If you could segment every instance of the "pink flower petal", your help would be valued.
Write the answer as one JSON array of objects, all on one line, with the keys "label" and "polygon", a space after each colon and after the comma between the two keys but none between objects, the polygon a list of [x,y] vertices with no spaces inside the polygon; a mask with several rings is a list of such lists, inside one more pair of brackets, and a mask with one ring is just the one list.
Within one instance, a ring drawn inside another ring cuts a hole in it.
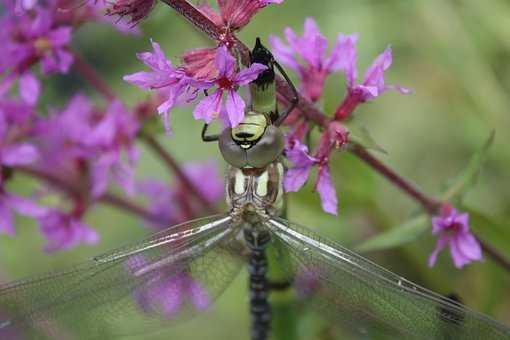
[{"label": "pink flower petal", "polygon": [[250,65],[250,67],[242,70],[235,76],[234,81],[236,84],[241,85],[246,85],[257,78],[260,73],[267,69],[267,66],[257,63],[253,63],[255,64]]},{"label": "pink flower petal", "polygon": [[30,200],[17,196],[13,195],[9,195],[8,198],[10,207],[14,210],[19,214],[32,217],[37,218],[44,216],[48,212],[48,208],[41,207]]},{"label": "pink flower petal", "polygon": [[391,47],[387,47],[385,51],[378,56],[367,70],[365,74],[364,79],[363,85],[370,86],[374,86],[378,88],[382,92],[384,85],[384,72],[391,66],[392,60],[392,52]]},{"label": "pink flower petal", "polygon": [[455,237],[455,241],[458,249],[465,257],[471,261],[476,261],[482,259],[482,252],[481,247],[479,243],[473,235],[469,232],[465,233],[461,233]]},{"label": "pink flower petal", "polygon": [[449,240],[449,236],[445,234],[440,236],[437,241],[436,244],[435,248],[431,254],[428,260],[428,265],[429,267],[433,267],[437,261],[437,257],[440,251],[444,249],[444,247],[448,244]]},{"label": "pink flower petal", "polygon": [[208,124],[215,118],[219,115],[221,104],[221,100],[223,91],[220,88],[211,95],[207,96],[201,100],[195,108],[193,112],[194,118],[197,120],[203,119]]},{"label": "pink flower petal", "polygon": [[355,33],[350,35],[339,34],[335,45],[334,46],[325,66],[330,72],[335,71],[343,71],[346,75],[348,86],[351,87],[355,84],[357,76],[357,69],[356,65],[357,59],[356,43],[358,39],[358,34]]},{"label": "pink flower petal", "polygon": [[245,103],[241,96],[234,90],[231,90],[227,92],[226,104],[225,106],[228,115],[231,127],[235,127],[242,121],[244,117]]},{"label": "pink flower petal", "polygon": [[283,44],[279,37],[274,36],[270,36],[269,40],[272,50],[274,57],[282,64],[290,68],[296,72],[299,72],[301,67],[298,62],[294,54],[294,50],[291,48]]},{"label": "pink flower petal", "polygon": [[309,176],[312,165],[311,164],[307,166],[295,167],[288,169],[285,175],[283,183],[286,192],[296,192],[300,190],[306,182]]},{"label": "pink flower petal", "polygon": [[20,76],[19,83],[19,90],[21,98],[29,105],[36,105],[40,92],[40,82],[33,74],[29,72],[25,72]]},{"label": "pink flower petal", "polygon": [[3,202],[0,201],[0,233],[4,233],[13,236],[15,235],[15,231],[13,221],[13,217],[9,207]]},{"label": "pink flower petal", "polygon": [[187,287],[189,296],[192,303],[198,311],[202,311],[208,308],[211,302],[209,295],[205,289],[197,282],[190,278]]},{"label": "pink flower petal", "polygon": [[25,143],[20,144],[10,145],[4,147],[2,151],[1,163],[8,166],[25,165],[33,163],[37,159],[39,155],[38,151],[33,145]]},{"label": "pink flower petal", "polygon": [[226,46],[222,45],[217,50],[215,60],[215,64],[219,72],[220,76],[230,78],[230,76],[234,74],[235,70],[235,66],[236,62],[234,57],[231,55]]},{"label": "pink flower petal", "polygon": [[321,204],[324,211],[331,214],[337,215],[337,211],[338,201],[336,191],[330,175],[329,168],[327,165],[322,165],[319,169],[317,180],[316,187],[321,199]]}]

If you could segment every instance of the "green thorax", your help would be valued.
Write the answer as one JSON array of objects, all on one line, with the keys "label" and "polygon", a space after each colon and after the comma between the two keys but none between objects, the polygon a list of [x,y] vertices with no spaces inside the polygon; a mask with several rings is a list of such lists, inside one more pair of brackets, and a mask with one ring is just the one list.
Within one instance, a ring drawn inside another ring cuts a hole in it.
[{"label": "green thorax", "polygon": [[274,81],[262,85],[258,85],[254,83],[250,83],[250,91],[252,99],[251,110],[258,113],[263,113],[267,114],[276,113],[277,109],[276,94],[276,86]]}]

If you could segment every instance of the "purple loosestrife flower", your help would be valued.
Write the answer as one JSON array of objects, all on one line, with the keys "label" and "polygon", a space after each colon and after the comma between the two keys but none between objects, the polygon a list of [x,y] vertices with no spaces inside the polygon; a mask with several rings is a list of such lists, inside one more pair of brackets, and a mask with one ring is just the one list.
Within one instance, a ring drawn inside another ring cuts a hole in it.
[{"label": "purple loosestrife flower", "polygon": [[32,201],[7,192],[2,188],[0,188],[0,233],[5,233],[11,236],[15,234],[13,219],[13,211],[21,215],[28,216],[34,218],[38,218],[42,216],[46,213],[47,209],[39,206]]},{"label": "purple loosestrife flower", "polygon": [[[76,95],[71,99],[66,107],[46,120],[40,122],[37,128],[38,144],[42,149],[43,156],[38,164],[39,168],[66,179],[71,183],[86,181],[82,176],[91,176],[91,191],[94,198],[101,196],[107,188],[110,180],[114,180],[129,194],[134,192],[134,169],[138,156],[138,151],[134,144],[134,140],[139,129],[139,121],[117,101],[112,101],[108,109],[104,111],[95,109],[87,98],[81,95]],[[127,161],[122,160],[125,152]]]},{"label": "purple loosestrife flower", "polygon": [[14,121],[20,117],[12,117],[17,113],[13,111],[6,112],[4,107],[0,107],[0,165],[10,167],[22,165],[27,165],[32,163],[38,158],[38,150],[32,145],[25,142],[19,142],[16,140],[23,136],[19,128],[18,130]]},{"label": "purple loosestrife flower", "polygon": [[15,14],[13,9],[8,8],[1,19],[2,30],[0,32],[0,39],[2,43],[0,47],[0,53],[2,57],[0,61],[0,73],[4,75],[0,85],[0,94],[6,93],[15,80],[19,79],[19,89],[21,97],[30,103],[34,103],[39,91],[40,86],[37,80],[30,72],[30,67],[37,62],[41,62],[41,70],[43,74],[60,73],[67,73],[73,61],[72,54],[67,50],[67,46],[70,42],[72,28],[68,26],[58,26],[55,21],[54,15],[52,11],[37,6],[28,13]]},{"label": "purple loosestrife flower", "polygon": [[410,94],[412,90],[396,85],[389,85],[385,84],[384,73],[388,70],[392,63],[392,51],[390,47],[387,47],[384,52],[379,55],[365,73],[363,82],[359,84],[356,83],[357,79],[356,54],[355,40],[344,38],[341,43],[344,47],[344,53],[347,57],[342,67],[346,77],[347,83],[347,93],[342,103],[335,113],[335,117],[340,120],[348,118],[357,106],[361,103],[369,101],[377,97],[387,90],[396,90],[403,94]]},{"label": "purple loosestrife flower", "polygon": [[137,290],[135,294],[135,299],[145,312],[152,313],[155,311],[162,313],[167,319],[171,319],[176,316],[180,310],[184,308],[184,304],[189,303],[198,311],[203,311],[210,305],[211,299],[205,288],[197,282],[187,273],[181,273],[169,278],[162,278],[158,283],[146,288]]},{"label": "purple loosestrife flower", "polygon": [[25,11],[30,10],[35,7],[38,1],[39,0],[15,0],[15,13],[19,15],[22,15]]},{"label": "purple loosestrife flower", "polygon": [[138,59],[151,69],[150,73],[144,71],[124,76],[123,79],[128,82],[143,89],[154,90],[164,90],[164,95],[166,96],[166,100],[158,106],[158,112],[164,116],[164,120],[165,128],[170,131],[168,112],[180,101],[187,101],[196,96],[197,88],[192,88],[192,85],[198,85],[192,78],[187,76],[183,69],[177,68],[173,66],[171,61],[167,59],[158,42],[151,41],[154,52],[145,52],[137,54]]},{"label": "purple loosestrife flower", "polygon": [[207,3],[200,4],[199,8],[206,16],[218,26],[222,27],[225,31],[235,31],[240,29],[247,25],[255,14],[261,9],[271,4],[281,4],[285,0],[217,0],[217,2],[220,12],[219,16]]},{"label": "purple loosestrife flower", "polygon": [[[151,221],[150,225],[158,229],[165,228],[200,216],[202,209],[202,205],[198,204],[195,197],[181,184],[177,182],[170,185],[157,181],[149,180],[139,182],[138,187],[138,192],[148,197],[150,201],[149,210],[153,215],[160,217],[161,223],[155,224]],[[188,163],[183,166],[184,172],[206,200],[212,204],[216,203],[224,197],[224,182],[222,177],[219,173],[217,163],[211,160],[206,162]],[[207,177],[207,181],[203,180]]]},{"label": "purple loosestrife flower", "polygon": [[[111,104],[100,121],[91,129],[91,133],[85,141],[86,145],[96,149],[96,156],[92,166],[92,194],[95,198],[101,196],[107,189],[110,178],[114,179],[124,190],[128,194],[134,194],[134,169],[139,156],[138,149],[134,146],[134,141],[140,127],[139,123],[133,115],[125,109],[119,101],[114,100]],[[127,162],[123,162],[121,157],[124,150],[127,157]]]},{"label": "purple loosestrife flower", "polygon": [[435,263],[439,252],[448,245],[450,249],[450,253],[454,263],[457,268],[461,268],[465,265],[473,261],[478,261],[482,259],[482,255],[481,248],[479,243],[469,229],[469,217],[468,213],[458,213],[457,210],[448,204],[442,206],[440,215],[432,218],[432,233],[439,236],[435,248],[429,258],[428,264],[431,268]]},{"label": "purple loosestrife flower", "polygon": [[315,188],[319,194],[321,199],[321,205],[324,211],[336,215],[337,211],[338,201],[335,187],[331,177],[329,166],[329,156],[333,149],[342,147],[347,141],[348,131],[339,123],[334,121],[329,124],[327,129],[323,132],[318,146],[313,157],[308,154],[308,147],[300,142],[308,128],[306,125],[296,127],[296,131],[287,137],[285,153],[288,159],[295,165],[287,171],[284,180],[284,187],[286,191],[297,191],[304,185],[308,178],[312,167],[317,166],[318,170]]},{"label": "purple loosestrife flower", "polygon": [[107,16],[108,15],[124,17],[126,16],[129,17],[129,24],[134,25],[138,24],[141,20],[145,19],[153,8],[156,2],[155,0],[113,0],[109,5],[106,11]]},{"label": "purple loosestrife flower", "polygon": [[236,60],[228,51],[227,47],[221,46],[217,49],[215,63],[219,73],[217,77],[211,81],[202,81],[204,88],[217,87],[215,92],[201,100],[195,108],[193,112],[195,119],[203,119],[206,123],[210,123],[213,119],[218,118],[223,107],[222,100],[223,94],[226,93],[226,98],[224,108],[227,115],[229,124],[233,127],[238,125],[244,117],[244,112],[246,105],[243,99],[237,92],[237,87],[246,85],[257,78],[259,74],[267,68],[265,65],[254,63],[250,67],[237,72],[236,69]]},{"label": "purple loosestrife flower", "polygon": [[[150,285],[144,285],[134,291],[134,298],[143,311],[150,314],[156,313],[161,314],[168,319],[172,319],[182,309],[186,307],[185,304],[191,304],[193,308],[199,311],[205,310],[211,304],[211,299],[206,289],[187,272],[182,272],[175,274],[175,269],[171,267],[167,268],[162,268],[152,280]],[[126,270],[133,275],[137,276],[137,271],[142,270],[149,265],[148,261],[142,256],[136,256],[127,261]]]},{"label": "purple loosestrife flower", "polygon": [[74,214],[67,214],[54,209],[52,209],[42,216],[38,217],[42,234],[47,239],[47,243],[44,249],[48,252],[51,252],[70,249],[82,243],[89,244],[96,244],[99,240],[99,236],[97,232],[84,223],[80,221],[80,218]]},{"label": "purple loosestrife flower", "polygon": [[39,148],[41,155],[36,165],[38,169],[55,175],[71,183],[79,183],[84,182],[83,176],[87,167],[83,166],[88,158],[93,157],[94,153],[91,148],[83,144],[88,138],[91,133],[91,127],[90,122],[94,120],[95,114],[92,104],[87,97],[80,95],[76,95],[71,98],[66,106],[60,111],[53,110],[47,119],[40,119],[34,129],[35,140]]},{"label": "purple loosestrife flower", "polygon": [[314,19],[312,18],[306,18],[304,25],[304,32],[302,37],[298,37],[294,31],[290,28],[286,28],[284,33],[289,45],[285,45],[278,37],[270,36],[270,42],[276,59],[283,64],[294,70],[299,76],[301,83],[301,91],[305,97],[314,102],[320,99],[323,92],[325,80],[328,75],[332,73],[343,69],[349,56],[348,52],[345,48],[345,40],[352,41],[357,41],[357,35],[347,36],[340,34],[335,45],[333,47],[329,56],[325,55],[328,45],[328,41],[321,33]]},{"label": "purple loosestrife flower", "polygon": [[308,178],[313,165],[317,164],[318,160],[308,154],[308,147],[300,142],[299,140],[287,140],[285,152],[287,158],[293,163],[293,167],[286,172],[284,180],[284,187],[287,192],[298,192],[306,182]]}]

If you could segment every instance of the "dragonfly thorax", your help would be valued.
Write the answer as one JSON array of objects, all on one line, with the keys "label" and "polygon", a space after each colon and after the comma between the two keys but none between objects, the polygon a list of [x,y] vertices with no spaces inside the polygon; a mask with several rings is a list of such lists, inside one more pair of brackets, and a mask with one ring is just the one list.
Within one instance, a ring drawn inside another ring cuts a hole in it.
[{"label": "dragonfly thorax", "polygon": [[248,169],[243,169],[234,167],[230,167],[227,174],[226,188],[227,202],[231,207],[233,214],[241,217],[246,220],[246,216],[252,215],[271,216],[277,216],[281,209],[283,204],[283,189],[282,184],[284,171],[283,165],[277,161],[272,163],[263,169],[258,169],[254,168]]}]

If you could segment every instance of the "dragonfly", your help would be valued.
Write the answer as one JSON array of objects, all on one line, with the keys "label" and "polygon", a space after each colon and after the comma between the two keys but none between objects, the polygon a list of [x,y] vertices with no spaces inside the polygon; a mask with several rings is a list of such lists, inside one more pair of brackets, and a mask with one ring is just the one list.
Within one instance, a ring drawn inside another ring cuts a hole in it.
[{"label": "dragonfly", "polygon": [[[451,299],[421,287],[305,227],[280,217],[283,203],[282,179],[284,174],[282,155],[284,151],[284,137],[280,127],[285,118],[298,102],[295,98],[286,110],[279,114],[275,94],[275,69],[285,78],[298,98],[297,92],[285,72],[258,39],[251,53],[251,62],[263,63],[267,68],[250,86],[252,102],[242,123],[217,135],[208,134],[206,124],[202,132],[202,139],[207,142],[217,142],[228,167],[226,181],[228,212],[183,223],[154,234],[144,240],[100,255],[62,271],[48,273],[0,286],[0,339],[111,339],[124,334],[142,334],[186,321],[200,313],[227,288],[244,266],[248,269],[249,310],[251,317],[251,340],[263,340],[271,338],[271,322],[273,318],[269,297],[275,286],[268,278],[268,249],[276,249],[275,256],[285,261],[284,270],[290,286],[296,285],[299,277],[314,283],[312,293],[308,295],[310,305],[320,312],[321,317],[344,329],[343,339],[510,339],[510,328]],[[178,295],[187,289],[187,296]]]}]

